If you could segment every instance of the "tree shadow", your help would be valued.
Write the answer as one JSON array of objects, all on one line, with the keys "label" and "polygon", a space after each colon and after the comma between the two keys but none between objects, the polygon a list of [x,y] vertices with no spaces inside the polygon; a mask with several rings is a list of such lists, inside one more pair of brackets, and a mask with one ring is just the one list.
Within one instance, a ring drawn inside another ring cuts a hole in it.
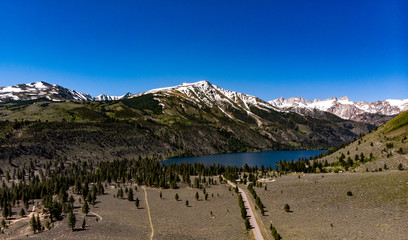
[{"label": "tree shadow", "polygon": [[73,231],[76,232],[87,231],[91,229],[85,228],[86,229],[80,228],[74,228]]}]

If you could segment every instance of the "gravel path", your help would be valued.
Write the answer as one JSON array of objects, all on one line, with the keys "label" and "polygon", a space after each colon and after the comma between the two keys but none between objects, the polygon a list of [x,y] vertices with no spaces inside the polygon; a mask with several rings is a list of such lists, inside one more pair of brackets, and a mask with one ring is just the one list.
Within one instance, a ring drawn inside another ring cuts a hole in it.
[{"label": "gravel path", "polygon": [[[264,239],[262,235],[258,224],[255,218],[254,212],[253,211],[249,203],[246,193],[243,191],[238,187],[239,192],[241,195],[244,201],[245,208],[247,209],[247,215],[249,219],[250,223],[251,227],[252,225],[252,230],[254,234],[255,239],[258,240],[262,240]],[[228,184],[235,188],[237,186],[228,180]]]},{"label": "gravel path", "polygon": [[145,186],[142,186],[143,189],[145,194],[146,208],[147,208],[148,216],[149,220],[152,233],[151,232],[150,240],[152,240],[154,235],[154,228],[152,222],[150,211],[147,195],[147,190],[146,192]]}]

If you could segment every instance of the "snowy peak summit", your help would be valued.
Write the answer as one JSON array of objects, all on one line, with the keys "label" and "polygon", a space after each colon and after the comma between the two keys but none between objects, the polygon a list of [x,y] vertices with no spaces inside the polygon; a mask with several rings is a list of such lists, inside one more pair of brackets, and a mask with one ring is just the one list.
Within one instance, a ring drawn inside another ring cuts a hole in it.
[{"label": "snowy peak summit", "polygon": [[227,105],[237,109],[240,108],[244,109],[250,114],[250,107],[255,106],[259,108],[271,110],[270,109],[276,110],[270,104],[256,97],[249,95],[237,92],[227,90],[219,87],[207,81],[200,81],[193,83],[184,83],[180,85],[172,87],[155,89],[146,92],[145,95],[150,93],[154,94],[175,95],[197,103],[211,107],[215,106],[223,109]]},{"label": "snowy peak summit", "polygon": [[74,90],[70,90],[57,85],[52,85],[48,83],[41,81],[36,82],[5,87],[0,87],[0,102],[4,101],[13,100],[32,100],[42,98],[46,98],[50,100],[56,101],[69,100],[92,100],[92,97],[90,95],[78,92]]}]

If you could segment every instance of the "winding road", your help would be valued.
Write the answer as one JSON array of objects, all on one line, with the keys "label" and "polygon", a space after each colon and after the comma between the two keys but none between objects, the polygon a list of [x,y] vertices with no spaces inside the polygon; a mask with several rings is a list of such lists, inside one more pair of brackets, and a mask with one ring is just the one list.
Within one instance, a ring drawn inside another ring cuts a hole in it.
[{"label": "winding road", "polygon": [[145,194],[145,198],[146,206],[148,214],[150,225],[152,233],[151,232],[150,240],[152,240],[154,235],[154,230],[151,217],[149,205],[147,197],[147,192],[145,188],[145,186],[142,186],[143,189]]},{"label": "winding road", "polygon": [[[254,212],[249,203],[248,198],[245,192],[243,191],[238,187],[239,192],[241,195],[243,199],[245,207],[247,210],[247,215],[249,219],[250,223],[251,227],[252,225],[252,230],[254,234],[255,239],[258,240],[264,240],[264,239],[261,233],[260,228],[257,222],[255,217]],[[229,181],[227,181],[229,185],[230,185],[235,188],[236,186],[237,185]]]}]

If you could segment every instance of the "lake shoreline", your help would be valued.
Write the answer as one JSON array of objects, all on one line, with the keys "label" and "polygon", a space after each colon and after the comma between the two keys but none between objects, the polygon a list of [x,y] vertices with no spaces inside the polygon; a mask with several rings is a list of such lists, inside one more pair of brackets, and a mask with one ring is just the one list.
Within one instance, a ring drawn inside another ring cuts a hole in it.
[{"label": "lake shoreline", "polygon": [[226,166],[234,166],[241,167],[246,164],[249,166],[259,166],[264,165],[265,167],[269,166],[273,166],[281,160],[292,161],[296,161],[302,158],[308,158],[318,155],[328,150],[268,150],[270,151],[248,152],[231,153],[213,154],[205,155],[193,157],[170,158],[162,161],[162,164],[167,165],[174,163],[201,163],[207,166],[220,164]]}]

